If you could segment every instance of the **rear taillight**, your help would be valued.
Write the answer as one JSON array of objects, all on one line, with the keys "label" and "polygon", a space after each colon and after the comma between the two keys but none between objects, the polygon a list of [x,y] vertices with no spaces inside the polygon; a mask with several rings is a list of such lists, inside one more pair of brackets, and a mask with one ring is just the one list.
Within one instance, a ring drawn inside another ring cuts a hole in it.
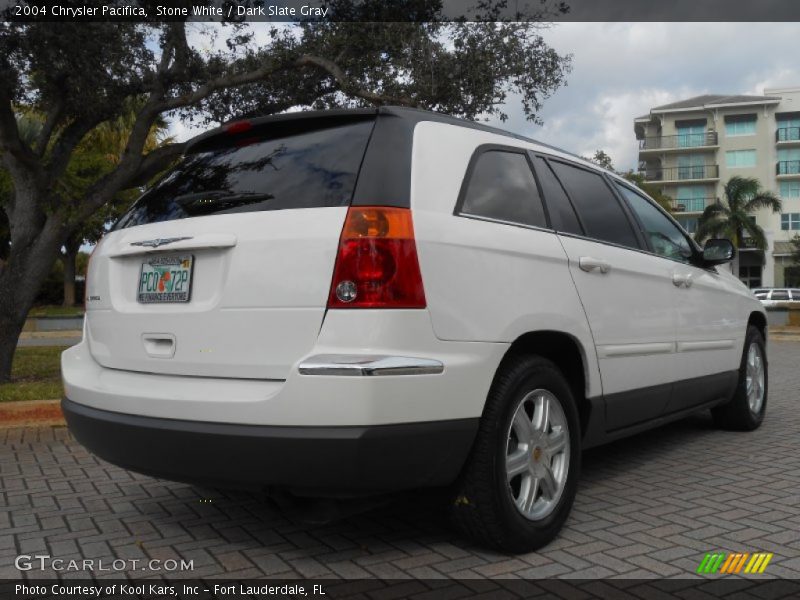
[{"label": "rear taillight", "polygon": [[426,304],[413,230],[411,211],[407,209],[388,207],[349,207],[340,241],[328,303],[328,308],[425,308]]}]

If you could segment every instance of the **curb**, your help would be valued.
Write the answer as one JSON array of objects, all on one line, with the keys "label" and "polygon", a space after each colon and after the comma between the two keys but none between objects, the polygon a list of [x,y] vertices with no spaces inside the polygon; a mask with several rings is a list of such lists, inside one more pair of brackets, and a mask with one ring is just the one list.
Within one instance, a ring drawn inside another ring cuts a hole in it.
[{"label": "curb", "polygon": [[62,426],[66,424],[62,413],[59,399],[43,400],[21,401],[0,403],[0,428],[35,426]]}]

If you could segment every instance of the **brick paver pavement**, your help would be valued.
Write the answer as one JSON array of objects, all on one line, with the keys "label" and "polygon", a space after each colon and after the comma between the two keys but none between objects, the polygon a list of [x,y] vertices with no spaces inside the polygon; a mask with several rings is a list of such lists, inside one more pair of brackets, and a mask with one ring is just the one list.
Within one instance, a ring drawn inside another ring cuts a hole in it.
[{"label": "brick paver pavement", "polygon": [[[509,557],[473,546],[449,530],[435,504],[419,493],[396,497],[390,504],[326,525],[308,525],[270,507],[257,495],[214,491],[133,474],[93,458],[61,428],[0,429],[0,579],[20,577],[12,562],[19,554],[45,554],[64,559],[143,560],[192,559],[195,570],[179,574],[192,577],[453,578],[516,577],[629,578],[690,577],[707,551],[774,552],[765,576],[800,578],[800,343],[772,342],[771,347],[771,386],[767,419],[757,432],[746,434],[714,430],[708,415],[700,415],[584,454],[584,467],[575,509],[560,536],[541,552]],[[152,571],[126,571],[128,577],[154,576]],[[35,577],[55,575],[36,571]],[[112,571],[97,576],[120,576]]]}]

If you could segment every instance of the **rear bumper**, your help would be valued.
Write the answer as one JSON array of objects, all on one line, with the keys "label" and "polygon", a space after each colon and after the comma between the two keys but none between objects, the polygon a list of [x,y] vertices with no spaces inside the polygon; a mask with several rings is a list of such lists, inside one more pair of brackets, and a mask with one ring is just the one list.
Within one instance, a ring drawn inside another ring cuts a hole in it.
[{"label": "rear bumper", "polygon": [[470,450],[478,425],[478,418],[389,425],[338,427],[316,427],[245,425],[158,418],[118,413],[90,407],[64,398],[62,407],[70,429],[78,441],[99,457],[121,467],[157,477],[215,486],[254,489],[276,488],[311,496],[340,496],[369,494],[449,484],[456,478]]}]

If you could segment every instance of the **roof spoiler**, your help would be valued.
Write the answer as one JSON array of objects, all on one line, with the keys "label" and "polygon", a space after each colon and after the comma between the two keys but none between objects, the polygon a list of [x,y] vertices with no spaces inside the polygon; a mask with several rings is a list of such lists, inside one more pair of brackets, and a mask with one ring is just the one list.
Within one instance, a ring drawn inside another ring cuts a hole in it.
[{"label": "roof spoiler", "polygon": [[365,109],[342,109],[315,111],[301,111],[233,121],[196,136],[187,142],[186,154],[202,152],[218,146],[221,142],[227,145],[228,143],[237,144],[246,143],[255,136],[260,140],[277,138],[338,125],[374,118],[380,111],[376,108]]}]

